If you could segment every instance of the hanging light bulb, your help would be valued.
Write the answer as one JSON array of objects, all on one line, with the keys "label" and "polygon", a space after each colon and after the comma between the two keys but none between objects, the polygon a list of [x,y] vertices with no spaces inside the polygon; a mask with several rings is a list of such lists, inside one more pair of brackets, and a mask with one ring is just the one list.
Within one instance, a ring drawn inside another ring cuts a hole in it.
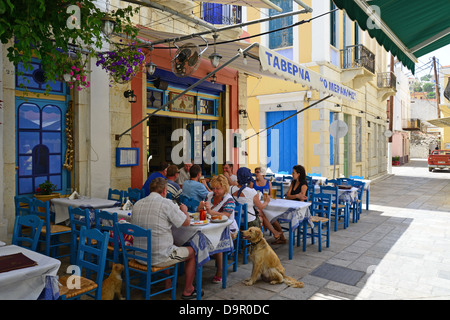
[{"label": "hanging light bulb", "polygon": [[214,68],[217,68],[220,62],[220,60],[222,57],[220,54],[216,53],[216,40],[218,36],[219,35],[215,34],[213,35],[214,41],[214,51],[209,57],[211,64]]},{"label": "hanging light bulb", "polygon": [[146,65],[147,74],[149,75],[153,75],[155,73],[157,65],[155,64],[151,61],[147,64]]},{"label": "hanging light bulb", "polygon": [[116,22],[113,17],[111,17],[107,12],[104,17],[101,19],[102,23],[102,31],[105,36],[108,37],[114,32],[114,27],[115,29]]},{"label": "hanging light bulb", "polygon": [[246,65],[247,65],[247,57],[244,53],[243,64]]}]

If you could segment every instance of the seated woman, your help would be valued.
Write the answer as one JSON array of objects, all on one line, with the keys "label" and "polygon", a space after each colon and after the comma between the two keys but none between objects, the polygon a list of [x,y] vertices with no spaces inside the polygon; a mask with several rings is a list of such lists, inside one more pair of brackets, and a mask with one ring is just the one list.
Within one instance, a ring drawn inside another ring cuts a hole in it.
[{"label": "seated woman", "polygon": [[[261,220],[263,225],[273,233],[275,239],[280,239],[283,233],[274,229],[263,213],[263,209],[266,208],[270,200],[269,195],[264,195],[264,202],[262,203],[259,198],[257,191],[254,189],[247,186],[252,182],[251,170],[245,167],[238,168],[237,174],[238,186],[230,186],[230,193],[237,202],[241,204],[247,204],[248,220],[248,227],[261,227]],[[255,208],[259,210],[259,215],[255,212]]]},{"label": "seated woman", "polygon": [[[256,179],[253,182],[253,187],[256,191],[260,191],[263,195],[265,190],[267,190],[266,192],[269,196],[272,195],[272,184],[270,180],[267,180],[263,177],[265,176],[265,172],[261,167],[257,167],[256,169],[255,167],[255,175]],[[281,236],[272,243],[275,244],[284,244],[286,243],[286,239],[282,231],[282,230],[281,226],[277,220],[272,223],[272,225],[276,231],[280,232]]]},{"label": "seated woman", "polygon": [[[201,201],[199,205],[198,210],[205,208],[209,215],[210,213],[212,220],[214,216],[220,216],[224,215],[233,221],[230,227],[231,235],[234,238],[239,231],[234,217],[235,207],[235,202],[232,196],[228,193],[229,189],[228,179],[223,175],[221,174],[217,176],[214,176],[210,182],[212,192],[208,193],[205,201]],[[219,253],[214,255],[216,262],[217,270],[216,268],[216,273],[212,280],[213,283],[222,283],[222,264],[223,254]]]},{"label": "seated woman", "polygon": [[304,167],[300,165],[293,166],[292,174],[293,180],[286,195],[286,199],[293,200],[302,201],[306,201],[308,192],[308,186],[306,178],[306,172]]}]

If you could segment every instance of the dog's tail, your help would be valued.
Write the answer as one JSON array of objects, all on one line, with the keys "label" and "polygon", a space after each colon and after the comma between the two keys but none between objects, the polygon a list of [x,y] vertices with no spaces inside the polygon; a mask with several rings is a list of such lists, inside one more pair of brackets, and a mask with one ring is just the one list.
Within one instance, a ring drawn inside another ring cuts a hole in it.
[{"label": "dog's tail", "polygon": [[302,288],[304,287],[304,283],[296,280],[296,279],[293,278],[288,276],[285,276],[284,279],[284,283],[289,286],[296,288]]}]

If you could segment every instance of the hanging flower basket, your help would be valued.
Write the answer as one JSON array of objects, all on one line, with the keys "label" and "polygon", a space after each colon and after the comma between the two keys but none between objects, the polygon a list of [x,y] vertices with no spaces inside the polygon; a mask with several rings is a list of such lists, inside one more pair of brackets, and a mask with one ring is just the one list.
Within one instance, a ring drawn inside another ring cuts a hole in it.
[{"label": "hanging flower basket", "polygon": [[132,43],[128,47],[106,52],[100,53],[97,54],[97,66],[101,66],[110,76],[113,82],[121,84],[129,83],[139,70],[141,65],[144,61],[145,57],[141,49],[136,47],[135,43]]},{"label": "hanging flower basket", "polygon": [[90,83],[91,82],[87,81],[88,71],[85,63],[78,59],[76,60],[72,60],[68,59],[64,65],[63,69],[65,74],[63,75],[64,79],[71,89],[75,88],[79,91],[83,90],[82,89],[90,87]]}]

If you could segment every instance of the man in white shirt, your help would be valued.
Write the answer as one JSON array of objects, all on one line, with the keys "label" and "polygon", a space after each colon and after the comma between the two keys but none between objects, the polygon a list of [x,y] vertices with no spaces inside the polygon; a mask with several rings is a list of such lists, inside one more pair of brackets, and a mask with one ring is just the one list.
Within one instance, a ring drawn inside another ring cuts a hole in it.
[{"label": "man in white shirt", "polygon": [[233,174],[233,164],[230,162],[226,162],[223,166],[223,173],[224,175],[227,179],[230,186],[237,185],[238,185],[237,180],[237,176]]},{"label": "man in white shirt", "polygon": [[193,164],[191,163],[193,162],[185,162],[183,168],[180,169],[179,172],[178,176],[175,181],[178,184],[182,187],[182,186],[185,181],[190,179],[190,176],[189,171]]},{"label": "man in white shirt", "polygon": [[[196,298],[196,292],[193,285],[196,270],[195,253],[192,247],[188,246],[179,247],[175,245],[172,233],[172,226],[178,227],[190,225],[190,218],[186,207],[183,203],[179,207],[169,199],[166,199],[167,191],[167,180],[160,178],[154,178],[150,184],[150,195],[135,203],[132,210],[131,223],[146,229],[150,228],[152,231],[152,266],[161,267],[169,266],[185,260],[185,287],[182,296],[183,299],[191,299]],[[138,237],[134,239],[134,246],[146,249],[147,242],[143,239]]]}]

